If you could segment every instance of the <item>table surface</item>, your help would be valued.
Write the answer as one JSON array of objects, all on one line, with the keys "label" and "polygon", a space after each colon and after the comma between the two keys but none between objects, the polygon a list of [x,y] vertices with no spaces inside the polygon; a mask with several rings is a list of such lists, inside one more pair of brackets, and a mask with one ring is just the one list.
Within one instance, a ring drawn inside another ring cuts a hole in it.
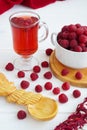
[{"label": "table surface", "polygon": [[[18,55],[14,52],[13,47],[11,33],[11,31],[9,23],[9,16],[13,13],[19,11],[29,11],[29,10],[37,12],[40,16],[41,17],[41,21],[45,21],[47,24],[49,28],[49,33],[48,37],[44,42],[40,43],[39,42],[39,47],[37,52],[34,56],[38,57],[39,63],[40,63],[45,60],[49,61],[49,57],[45,55],[45,50],[50,47],[50,48],[55,49],[55,48],[52,44],[50,39],[52,32],[59,32],[62,26],[70,24],[79,23],[83,25],[87,25],[87,0],[65,0],[67,1],[60,2],[56,2],[54,3],[39,9],[34,10],[30,8],[22,6],[23,5],[16,5],[12,8],[0,16],[0,72],[4,73],[9,80],[14,82],[18,89],[20,88],[20,83],[22,79],[17,79],[17,74],[18,70],[15,70],[11,72],[7,72],[5,69],[5,65],[9,62],[13,62],[13,61]],[[60,87],[61,91],[61,93],[64,93],[68,95],[69,100],[68,102],[64,104],[58,103],[58,114],[52,120],[48,121],[39,121],[32,118],[28,113],[25,107],[14,104],[8,103],[5,99],[4,97],[0,97],[0,129],[5,130],[30,130],[28,129],[35,130],[53,130],[57,124],[58,125],[61,121],[62,122],[73,112],[74,112],[78,104],[82,102],[87,95],[87,88],[80,88],[75,86],[71,86],[70,90],[69,91],[65,91],[61,89],[61,86],[63,82],[59,80],[54,76],[53,77],[50,81],[53,83],[53,87]],[[39,79],[34,82],[32,82],[29,78],[29,76],[32,71],[26,72],[26,74],[25,79],[29,81],[30,83],[30,87],[26,90],[29,91],[34,91],[34,88],[36,84],[40,84],[43,86],[49,80],[44,79],[43,77],[43,73],[51,69],[49,68],[45,68],[47,69],[42,69],[41,73],[39,75]],[[27,118],[23,120],[18,120],[16,115],[19,110],[21,110],[21,109],[25,110],[27,113]],[[50,97],[54,99],[58,102],[58,95],[56,95],[56,96],[52,94],[52,91],[47,91],[45,90],[41,92],[44,95]],[[72,96],[72,93],[74,89],[79,89],[81,92],[81,97],[80,97],[76,99]]]}]

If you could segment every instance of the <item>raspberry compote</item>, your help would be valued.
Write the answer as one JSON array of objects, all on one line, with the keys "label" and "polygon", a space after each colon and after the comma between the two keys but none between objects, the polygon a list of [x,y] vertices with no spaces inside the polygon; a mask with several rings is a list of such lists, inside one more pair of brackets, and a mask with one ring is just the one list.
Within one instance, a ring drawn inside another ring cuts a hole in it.
[{"label": "raspberry compote", "polygon": [[13,35],[12,34],[13,38],[13,47],[16,53],[25,57],[26,57],[36,52],[38,48],[38,25],[39,21],[38,23],[39,19],[38,18],[34,16],[30,16],[25,14],[25,15],[22,16],[22,15],[12,17],[10,20],[11,22],[12,33]]}]

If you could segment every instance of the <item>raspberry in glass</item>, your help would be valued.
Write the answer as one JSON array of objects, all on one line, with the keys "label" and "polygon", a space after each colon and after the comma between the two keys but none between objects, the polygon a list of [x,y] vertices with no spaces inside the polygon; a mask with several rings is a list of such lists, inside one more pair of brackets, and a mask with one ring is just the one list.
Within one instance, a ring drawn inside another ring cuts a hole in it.
[{"label": "raspberry in glass", "polygon": [[58,98],[58,99],[60,103],[64,103],[68,102],[68,98],[66,94],[62,93],[61,93]]},{"label": "raspberry in glass", "polygon": [[34,72],[30,74],[30,77],[32,81],[34,81],[38,79],[38,74]]},{"label": "raspberry in glass", "polygon": [[25,119],[27,115],[25,111],[24,110],[20,110],[19,112],[18,110],[17,117],[17,118],[21,120],[21,119]]},{"label": "raspberry in glass", "polygon": [[36,85],[35,87],[35,91],[39,93],[40,92],[42,92],[42,86],[40,85]]},{"label": "raspberry in glass", "polygon": [[5,67],[6,70],[9,71],[13,71],[14,70],[14,66],[13,63],[9,62]]},{"label": "raspberry in glass", "polygon": [[81,96],[81,92],[79,90],[75,90],[73,91],[73,95],[76,99],[77,98]]},{"label": "raspberry in glass", "polygon": [[39,73],[41,70],[40,66],[37,65],[33,67],[33,71],[36,73]]},{"label": "raspberry in glass", "polygon": [[17,78],[21,78],[25,77],[25,72],[23,71],[18,71],[17,76],[19,77]]},{"label": "raspberry in glass", "polygon": [[60,92],[60,88],[59,87],[55,87],[55,89],[54,87],[52,91],[54,95],[58,95]]},{"label": "raspberry in glass", "polygon": [[49,71],[44,73],[44,77],[47,79],[51,79],[52,77],[52,73]]},{"label": "raspberry in glass", "polygon": [[44,86],[45,89],[47,90],[51,90],[52,88],[52,83],[50,82],[46,82]]},{"label": "raspberry in glass", "polygon": [[28,81],[24,80],[22,80],[20,84],[21,88],[24,89],[28,88],[30,84]]},{"label": "raspberry in glass", "polygon": [[65,90],[69,90],[70,88],[70,83],[68,82],[64,82],[62,85],[62,89]]},{"label": "raspberry in glass", "polygon": [[53,51],[53,49],[49,48],[47,48],[46,51],[45,51],[47,56],[50,56]]}]

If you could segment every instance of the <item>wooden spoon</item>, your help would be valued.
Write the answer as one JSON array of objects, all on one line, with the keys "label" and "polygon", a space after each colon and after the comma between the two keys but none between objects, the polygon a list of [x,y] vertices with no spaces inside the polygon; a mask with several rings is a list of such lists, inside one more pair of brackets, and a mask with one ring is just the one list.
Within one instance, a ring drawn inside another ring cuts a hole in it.
[{"label": "wooden spoon", "polygon": [[48,120],[49,120],[56,116],[58,110],[58,106],[57,102],[53,99],[46,97],[41,97],[41,99],[39,100],[40,101],[35,104],[30,105],[29,103],[28,108],[28,110],[30,115],[34,118],[40,120],[45,120],[43,121]]}]

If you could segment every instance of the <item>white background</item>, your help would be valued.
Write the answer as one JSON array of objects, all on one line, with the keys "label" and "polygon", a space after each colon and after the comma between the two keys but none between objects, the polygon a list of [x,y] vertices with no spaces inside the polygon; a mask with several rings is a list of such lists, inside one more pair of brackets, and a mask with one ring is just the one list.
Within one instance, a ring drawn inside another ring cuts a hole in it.
[{"label": "white background", "polygon": [[[49,56],[48,58],[45,54],[45,50],[50,46],[53,50],[54,48],[54,47],[51,42],[50,37],[52,32],[59,32],[62,26],[70,24],[74,24],[79,23],[83,25],[87,25],[87,0],[65,0],[67,1],[60,2],[56,2],[54,3],[39,9],[34,10],[27,7],[25,7],[21,5],[17,5],[13,7],[13,8],[1,15],[0,16],[0,71],[4,73],[7,77],[9,80],[14,82],[18,89],[20,88],[20,81],[23,79],[18,79],[16,73],[17,75],[18,70],[15,70],[11,72],[7,72],[5,69],[5,65],[9,62],[13,62],[13,60],[17,57],[19,57],[15,53],[13,49],[13,47],[11,35],[11,30],[9,22],[9,16],[13,13],[19,11],[26,11],[31,10],[36,12],[40,15],[41,19],[41,21],[45,21],[47,24],[49,28],[49,35],[47,39],[43,42],[39,44],[38,52],[34,55],[39,58],[38,59],[40,64],[43,60],[48,60],[49,62]],[[66,93],[69,99],[69,101],[65,104],[61,104],[59,103],[58,113],[56,117],[49,121],[39,121],[34,119],[28,114],[27,109],[25,107],[14,104],[10,104],[6,101],[4,97],[0,97],[0,129],[5,130],[53,130],[57,124],[58,125],[61,122],[65,120],[72,112],[74,112],[78,103],[82,102],[87,95],[87,88],[78,88],[81,91],[81,97],[77,99],[73,98],[72,94],[72,90],[77,89],[77,87],[73,86],[71,86],[70,90],[66,92],[62,90],[60,91]],[[34,91],[34,86],[39,83],[43,86],[44,86],[45,81],[46,83],[48,81],[43,78],[43,73],[46,71],[50,70],[50,68],[46,69],[42,69],[41,73],[39,74],[39,78],[37,81],[33,82],[29,79],[29,76],[31,72],[26,72],[26,77],[24,78],[30,82],[30,87],[26,90],[29,91],[31,90]],[[21,108],[27,112],[27,118],[23,120],[18,120],[16,116],[17,113]],[[57,79],[53,76],[52,80],[50,81],[53,83],[53,87],[57,86],[61,88],[62,82]],[[42,93],[43,95],[48,96],[55,99],[58,103],[58,96],[53,96],[52,91],[48,92],[45,89]]]}]

